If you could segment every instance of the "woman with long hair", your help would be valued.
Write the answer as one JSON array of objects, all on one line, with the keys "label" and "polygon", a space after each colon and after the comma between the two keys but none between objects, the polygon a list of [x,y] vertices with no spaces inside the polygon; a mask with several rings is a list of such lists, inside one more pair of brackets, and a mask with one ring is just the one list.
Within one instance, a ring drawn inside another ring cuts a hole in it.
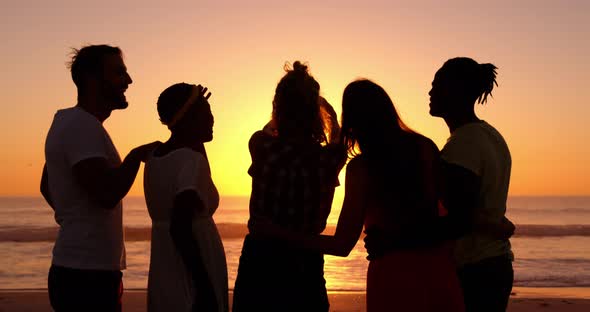
[{"label": "woman with long hair", "polygon": [[[250,220],[265,218],[276,225],[304,235],[317,235],[324,230],[330,210],[335,188],[338,184],[338,174],[344,164],[345,154],[339,145],[332,144],[331,138],[338,138],[339,125],[334,111],[325,99],[319,97],[320,85],[309,73],[306,66],[296,61],[292,68],[286,67],[286,73],[277,85],[273,102],[272,120],[262,130],[254,133],[250,139],[249,146],[252,162],[248,172],[252,178],[252,190],[250,200]],[[234,289],[233,311],[328,311],[329,306],[323,273],[323,254],[317,251],[286,245],[283,241],[270,237],[258,237],[247,235],[244,242]]]},{"label": "woman with long hair", "polygon": [[303,245],[332,255],[347,256],[356,244],[364,227],[368,240],[375,234],[386,243],[367,246],[369,263],[366,295],[368,311],[463,311],[463,302],[449,247],[432,229],[439,217],[438,186],[436,182],[436,167],[438,159],[438,149],[431,140],[413,131],[404,124],[386,91],[372,81],[363,79],[350,83],[343,92],[341,140],[352,158],[347,165],[344,202],[334,236],[300,236],[270,224],[263,219],[255,220],[252,227],[258,235],[279,237],[295,245]]}]

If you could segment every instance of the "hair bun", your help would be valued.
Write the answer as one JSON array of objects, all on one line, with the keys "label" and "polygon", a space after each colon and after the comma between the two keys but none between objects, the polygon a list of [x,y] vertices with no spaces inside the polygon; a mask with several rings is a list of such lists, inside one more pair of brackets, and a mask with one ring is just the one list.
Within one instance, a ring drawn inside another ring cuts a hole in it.
[{"label": "hair bun", "polygon": [[293,71],[299,72],[303,72],[307,73],[309,67],[303,64],[299,61],[295,61],[293,64]]}]

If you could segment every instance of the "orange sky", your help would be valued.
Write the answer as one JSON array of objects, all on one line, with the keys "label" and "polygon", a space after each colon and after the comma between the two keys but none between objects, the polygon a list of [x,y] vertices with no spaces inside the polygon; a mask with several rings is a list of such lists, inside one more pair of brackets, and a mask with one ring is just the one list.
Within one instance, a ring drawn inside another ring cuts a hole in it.
[{"label": "orange sky", "polygon": [[[214,142],[207,144],[214,180],[223,195],[249,195],[250,179],[246,172],[250,162],[247,145],[250,134],[263,126],[270,116],[272,95],[285,61],[301,60],[309,63],[312,72],[321,84],[322,93],[339,113],[342,91],[347,83],[358,77],[371,78],[387,90],[407,123],[416,130],[430,137],[442,148],[449,134],[444,121],[428,116],[428,93],[433,75],[446,59],[457,56],[469,56],[481,62],[491,62],[499,67],[499,86],[486,106],[477,108],[479,115],[502,131],[512,151],[513,171],[510,191],[511,195],[589,195],[590,160],[589,107],[585,96],[590,69],[590,23],[587,18],[590,1],[481,1],[480,5],[471,1],[416,1],[403,5],[390,3],[394,1],[195,1],[152,3],[144,1],[104,1],[89,4],[78,1],[22,1],[2,4],[0,33],[1,47],[0,138],[3,148],[0,158],[0,195],[37,195],[45,135],[55,110],[75,105],[75,89],[65,65],[69,48],[88,43],[106,43],[122,47],[133,82],[126,94],[131,106],[126,110],[114,112],[105,125],[123,157],[134,146],[148,141],[167,139],[167,129],[158,122],[155,103],[160,92],[173,83],[184,81],[205,84],[214,93],[210,101],[215,118]],[[140,174],[132,190],[135,195],[142,194]]]}]

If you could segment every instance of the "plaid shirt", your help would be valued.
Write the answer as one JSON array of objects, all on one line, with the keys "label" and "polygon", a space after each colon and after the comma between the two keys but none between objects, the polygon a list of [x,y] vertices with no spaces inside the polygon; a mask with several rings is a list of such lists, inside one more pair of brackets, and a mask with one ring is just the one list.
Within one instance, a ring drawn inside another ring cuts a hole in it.
[{"label": "plaid shirt", "polygon": [[322,146],[318,143],[308,142],[288,142],[259,131],[252,135],[249,144],[252,162],[248,172],[252,177],[252,191],[250,199],[250,216],[263,216],[271,219],[276,224],[289,229],[307,233],[321,233],[325,227],[326,221],[331,207],[320,204],[325,201],[331,202],[334,190],[339,184],[338,175],[343,166],[347,156],[341,147],[333,145]]}]

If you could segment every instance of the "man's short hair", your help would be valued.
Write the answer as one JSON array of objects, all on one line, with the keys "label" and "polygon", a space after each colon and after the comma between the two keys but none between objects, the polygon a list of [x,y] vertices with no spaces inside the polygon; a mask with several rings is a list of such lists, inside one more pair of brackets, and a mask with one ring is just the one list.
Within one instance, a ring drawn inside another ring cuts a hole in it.
[{"label": "man's short hair", "polygon": [[72,79],[79,90],[83,88],[85,77],[102,75],[102,70],[105,57],[111,55],[121,55],[122,53],[120,48],[107,45],[90,45],[82,47],[81,49],[73,49],[71,61],[68,64],[71,71]]}]

